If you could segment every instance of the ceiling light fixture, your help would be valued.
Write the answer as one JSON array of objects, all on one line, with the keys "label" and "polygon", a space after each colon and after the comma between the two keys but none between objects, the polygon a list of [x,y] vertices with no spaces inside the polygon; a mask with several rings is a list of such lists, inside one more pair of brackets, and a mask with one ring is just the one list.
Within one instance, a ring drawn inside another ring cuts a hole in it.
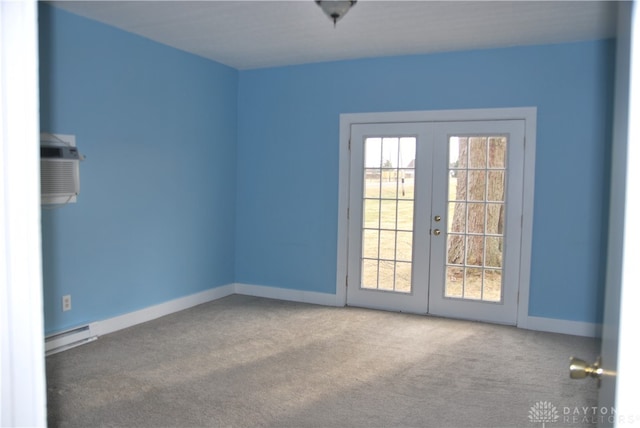
[{"label": "ceiling light fixture", "polygon": [[324,12],[334,23],[335,28],[337,21],[341,19],[349,10],[352,7],[356,4],[357,0],[316,0],[316,3]]}]

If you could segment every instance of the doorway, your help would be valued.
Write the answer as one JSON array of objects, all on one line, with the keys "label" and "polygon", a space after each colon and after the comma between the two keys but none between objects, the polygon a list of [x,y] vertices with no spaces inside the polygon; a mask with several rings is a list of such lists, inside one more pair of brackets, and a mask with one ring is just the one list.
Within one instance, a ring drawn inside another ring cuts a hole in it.
[{"label": "doorway", "polygon": [[530,241],[524,229],[524,217],[530,217],[532,213],[525,213],[525,135],[526,123],[525,119],[386,121],[349,124],[349,170],[347,275],[345,301],[347,305],[485,321],[513,325],[517,324],[522,272],[523,242]]}]

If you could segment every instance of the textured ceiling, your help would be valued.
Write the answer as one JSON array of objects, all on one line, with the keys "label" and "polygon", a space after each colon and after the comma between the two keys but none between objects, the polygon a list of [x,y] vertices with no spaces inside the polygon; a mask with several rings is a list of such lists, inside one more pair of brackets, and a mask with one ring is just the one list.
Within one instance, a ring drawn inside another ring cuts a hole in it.
[{"label": "textured ceiling", "polygon": [[282,1],[237,1],[74,1],[52,2],[55,6],[145,37],[170,46],[202,56],[239,69],[248,69],[336,60],[523,45],[570,42],[615,36],[616,1],[392,1],[361,0],[335,27],[312,0]]}]

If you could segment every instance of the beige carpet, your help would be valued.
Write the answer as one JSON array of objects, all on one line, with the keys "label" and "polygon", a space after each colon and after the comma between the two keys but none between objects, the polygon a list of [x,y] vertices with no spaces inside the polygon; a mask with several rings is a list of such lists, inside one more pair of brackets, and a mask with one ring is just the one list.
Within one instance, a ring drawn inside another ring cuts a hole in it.
[{"label": "beige carpet", "polygon": [[333,308],[241,296],[232,296],[99,338],[94,342],[47,358],[49,427],[473,427],[542,427],[541,420],[531,419],[530,409],[541,401],[551,403],[560,418],[546,427],[587,426],[586,422],[563,421],[563,409],[596,405],[597,391],[594,381],[573,381],[568,378],[568,359],[572,354],[594,361],[599,345],[594,339],[521,330],[510,327],[353,308]]}]

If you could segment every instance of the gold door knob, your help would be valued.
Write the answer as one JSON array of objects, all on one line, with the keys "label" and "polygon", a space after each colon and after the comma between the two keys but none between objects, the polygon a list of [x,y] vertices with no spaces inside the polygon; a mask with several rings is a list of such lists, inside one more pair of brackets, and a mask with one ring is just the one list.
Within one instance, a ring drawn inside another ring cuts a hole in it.
[{"label": "gold door knob", "polygon": [[589,365],[585,360],[579,359],[575,357],[571,357],[569,370],[571,379],[583,379],[587,377],[594,378],[598,380],[598,384],[600,383],[600,379],[603,373],[603,370],[601,366],[601,359],[602,358],[598,357],[594,364]]},{"label": "gold door knob", "polygon": [[442,232],[438,229],[435,229],[433,232],[433,233],[435,236],[439,236],[441,233]]},{"label": "gold door knob", "polygon": [[441,221],[441,216],[437,215],[434,217],[435,222],[436,221],[437,222]]}]

